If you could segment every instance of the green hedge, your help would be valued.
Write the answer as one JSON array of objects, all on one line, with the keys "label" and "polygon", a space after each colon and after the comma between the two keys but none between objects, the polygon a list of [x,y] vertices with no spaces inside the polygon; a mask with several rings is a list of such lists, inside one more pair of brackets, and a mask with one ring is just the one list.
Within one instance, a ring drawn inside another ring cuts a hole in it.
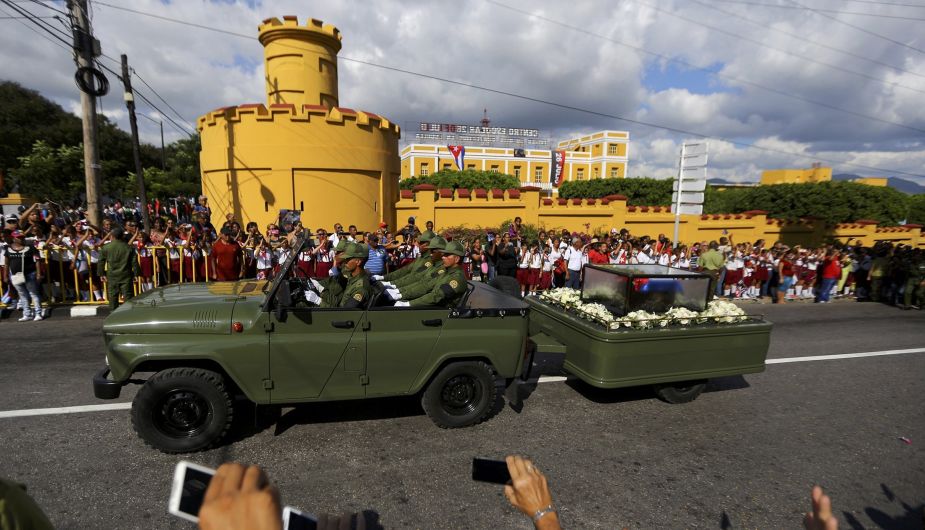
[{"label": "green hedge", "polygon": [[447,170],[441,170],[431,175],[407,178],[400,181],[400,189],[411,189],[415,186],[422,184],[430,184],[440,188],[452,188],[475,189],[479,188],[490,189],[494,188],[503,189],[519,188],[521,184],[517,178],[511,175],[496,172],[473,170],[468,169],[463,171]]},{"label": "green hedge", "polygon": [[[833,181],[821,183],[767,185],[747,188],[732,188],[720,191],[708,186],[705,195],[704,213],[738,213],[750,210],[766,210],[771,217],[787,219],[814,216],[831,223],[847,222],[862,219],[872,219],[887,224],[896,224],[904,220],[913,223],[923,223],[925,219],[925,194],[910,196],[892,188],[872,186],[850,182]],[[671,204],[672,179],[642,178],[619,179],[608,178],[566,182],[558,189],[561,198],[598,198],[613,194],[625,195],[630,205],[652,205],[667,206]]]}]

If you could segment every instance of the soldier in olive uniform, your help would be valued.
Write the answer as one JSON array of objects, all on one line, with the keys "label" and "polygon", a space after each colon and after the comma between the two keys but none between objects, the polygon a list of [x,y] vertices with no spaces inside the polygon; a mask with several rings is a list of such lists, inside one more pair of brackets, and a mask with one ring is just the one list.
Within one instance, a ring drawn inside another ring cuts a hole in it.
[{"label": "soldier in olive uniform", "polygon": [[339,296],[321,296],[311,291],[306,291],[305,296],[306,300],[323,308],[362,308],[368,302],[371,292],[369,277],[363,265],[368,257],[369,251],[367,245],[355,243],[348,243],[345,250],[341,254],[341,276],[345,278],[346,282]]},{"label": "soldier in olive uniform", "polygon": [[119,298],[120,292],[126,301],[134,296],[133,285],[135,275],[139,273],[140,268],[134,249],[123,240],[124,232],[122,228],[116,227],[111,232],[111,241],[100,250],[97,273],[107,285],[107,295],[110,309],[115,310],[119,305]]},{"label": "soldier in olive uniform", "polygon": [[421,255],[413,261],[405,266],[389,273],[380,278],[377,277],[373,279],[382,280],[389,282],[394,282],[410,274],[422,271],[425,267],[425,263],[430,261],[431,240],[435,237],[434,232],[427,230],[421,234],[418,238],[419,247]]},{"label": "soldier in olive uniform", "polygon": [[[907,278],[904,290],[904,309],[921,309],[925,304],[925,257],[920,250],[915,250],[910,252],[906,259],[907,264]],[[913,304],[913,295],[915,298],[915,304]]]},{"label": "soldier in olive uniform", "polygon": [[342,237],[334,248],[334,264],[331,269],[330,274],[327,278],[315,279],[310,279],[315,288],[321,295],[322,300],[328,303],[334,303],[340,300],[348,279],[339,271],[343,261],[343,254],[350,242]]},{"label": "soldier in olive uniform", "polygon": [[443,252],[447,243],[445,239],[439,236],[434,236],[429,243],[429,256],[418,271],[414,271],[394,281],[383,281],[383,286],[389,289],[400,289],[419,282],[429,277],[432,272],[443,266],[442,262]]},{"label": "soldier in olive uniform", "polygon": [[438,305],[446,307],[454,307],[458,305],[467,289],[467,284],[465,276],[460,264],[465,252],[464,246],[455,240],[446,244],[442,259],[445,272],[439,275],[429,292],[417,297],[403,301],[396,302],[395,307],[412,307]]}]

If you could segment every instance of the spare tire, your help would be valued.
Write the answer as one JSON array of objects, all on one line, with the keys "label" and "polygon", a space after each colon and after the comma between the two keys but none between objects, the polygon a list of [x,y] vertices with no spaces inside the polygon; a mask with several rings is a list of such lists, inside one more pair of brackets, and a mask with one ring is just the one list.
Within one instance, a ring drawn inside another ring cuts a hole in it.
[{"label": "spare tire", "polygon": [[500,291],[515,297],[519,299],[523,298],[520,285],[514,277],[506,276],[497,276],[487,284]]}]

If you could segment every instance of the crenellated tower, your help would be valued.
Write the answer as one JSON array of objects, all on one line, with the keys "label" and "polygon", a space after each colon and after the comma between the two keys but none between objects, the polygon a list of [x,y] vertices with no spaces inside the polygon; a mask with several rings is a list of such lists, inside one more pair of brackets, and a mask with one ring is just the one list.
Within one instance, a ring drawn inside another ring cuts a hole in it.
[{"label": "crenellated tower", "polygon": [[211,199],[214,222],[223,221],[225,214],[231,213],[242,222],[256,221],[263,230],[268,223],[275,221],[281,209],[300,210],[304,226],[311,229],[322,227],[330,231],[334,223],[355,224],[361,229],[374,230],[381,220],[395,226],[394,205],[397,200],[400,165],[398,151],[399,127],[377,114],[338,106],[337,54],[341,48],[341,33],[333,26],[312,18],[300,26],[296,17],[269,18],[259,25],[259,39],[265,51],[266,104],[245,104],[216,109],[199,118],[198,125],[202,141],[201,164],[203,192]]}]

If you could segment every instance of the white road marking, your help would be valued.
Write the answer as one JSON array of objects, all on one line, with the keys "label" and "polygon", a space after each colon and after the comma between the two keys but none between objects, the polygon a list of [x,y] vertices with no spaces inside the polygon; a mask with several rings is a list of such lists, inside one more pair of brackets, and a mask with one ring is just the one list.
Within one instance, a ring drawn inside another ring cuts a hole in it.
[{"label": "white road marking", "polygon": [[794,357],[767,359],[765,364],[772,364],[816,361],[845,359],[880,356],[916,353],[921,353],[925,352],[925,348],[912,348],[914,349],[891,350],[844,354],[823,355],[817,356]]},{"label": "white road marking", "polygon": [[560,376],[542,376],[538,378],[538,383],[564,382],[570,379],[570,377]]},{"label": "white road marking", "polygon": [[[131,409],[131,403],[113,403],[105,404],[64,407],[0,411],[0,419],[8,418],[63,414],[119,410],[127,410]],[[925,353],[925,348],[914,348],[910,349],[888,350],[856,353],[767,359],[765,364],[774,364],[817,361],[847,359],[880,356],[919,353]],[[574,376],[543,376],[538,379],[539,383],[563,382],[575,378]]]},{"label": "white road marking", "polygon": [[127,410],[131,408],[131,403],[113,403],[109,404],[90,405],[78,406],[34,409],[4,411],[0,411],[0,419],[5,418],[65,414],[87,412],[118,410]]}]

